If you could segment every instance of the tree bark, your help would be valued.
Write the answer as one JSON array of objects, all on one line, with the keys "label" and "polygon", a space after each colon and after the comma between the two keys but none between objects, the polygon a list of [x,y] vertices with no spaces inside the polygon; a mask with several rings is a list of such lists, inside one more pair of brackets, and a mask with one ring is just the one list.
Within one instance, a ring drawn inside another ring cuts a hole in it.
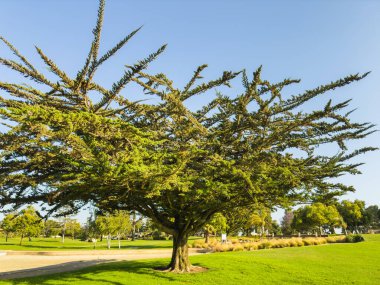
[{"label": "tree bark", "polygon": [[8,242],[8,233],[6,233],[5,238],[6,238],[6,242]]},{"label": "tree bark", "polygon": [[169,270],[175,272],[190,272],[191,268],[191,264],[189,260],[187,241],[188,241],[188,233],[178,232],[177,233],[173,235],[173,249],[171,261],[168,267]]},{"label": "tree bark", "polygon": [[23,242],[24,235],[22,233],[19,245],[21,246],[22,244],[22,240]]}]

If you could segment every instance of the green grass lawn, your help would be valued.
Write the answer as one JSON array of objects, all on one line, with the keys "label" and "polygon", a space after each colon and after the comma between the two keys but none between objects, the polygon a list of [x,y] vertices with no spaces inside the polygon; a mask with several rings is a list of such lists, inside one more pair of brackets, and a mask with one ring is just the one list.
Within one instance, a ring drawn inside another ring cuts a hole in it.
[{"label": "green grass lawn", "polygon": [[235,252],[208,254],[191,258],[192,264],[210,268],[207,272],[192,274],[183,274],[165,273],[154,271],[153,267],[165,265],[168,261],[163,259],[112,263],[100,265],[69,273],[9,281],[0,282],[0,285],[11,284],[37,284],[41,285],[50,284],[107,284],[112,285],[133,284],[144,285],[185,284],[220,285],[251,284],[373,284],[380,284],[380,235],[365,235],[366,241],[361,243],[351,244],[334,244],[294,248],[273,249],[248,252]]},{"label": "green grass lawn", "polygon": [[[24,239],[22,246],[19,246],[20,238],[12,238],[8,239],[8,242],[5,242],[5,238],[0,238],[0,250],[25,250],[38,251],[61,250],[93,250],[93,243],[91,242],[76,240],[66,238],[64,243],[62,243],[60,238],[32,238],[32,241],[29,242],[27,238]],[[121,249],[138,249],[161,248],[172,248],[172,240],[137,240],[133,241],[123,240],[121,242]],[[107,249],[107,243],[105,238],[102,242],[98,241],[96,245],[96,249],[101,250]],[[118,249],[118,240],[112,240],[111,245],[111,249]]]}]

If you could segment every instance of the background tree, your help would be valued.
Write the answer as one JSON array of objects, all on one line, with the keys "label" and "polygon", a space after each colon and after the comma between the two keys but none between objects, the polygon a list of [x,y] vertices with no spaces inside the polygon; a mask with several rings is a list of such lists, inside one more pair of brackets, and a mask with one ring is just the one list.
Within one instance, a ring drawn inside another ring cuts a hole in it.
[{"label": "background tree", "polygon": [[114,217],[110,213],[106,213],[106,214],[97,216],[95,222],[97,228],[101,235],[107,235],[107,248],[110,249],[111,247],[111,243],[112,235],[116,233],[118,230],[118,224]]},{"label": "background tree", "polygon": [[[116,230],[116,235],[118,239],[118,244],[119,250],[121,247],[121,237],[131,232],[133,226],[132,225],[130,218],[129,212],[127,211],[116,211],[112,217],[114,220],[114,222]],[[134,226],[136,227],[137,222],[135,222]]]},{"label": "background tree", "polygon": [[268,228],[269,233],[275,235],[282,235],[282,231],[281,227],[276,220],[272,220],[272,221],[269,227]]},{"label": "background tree", "polygon": [[341,227],[342,228],[344,227],[343,220],[342,216],[340,214],[335,206],[336,205],[329,205],[325,206],[325,215],[327,222],[324,226],[324,231],[328,230],[330,234],[335,234],[335,228]]},{"label": "background tree", "polygon": [[378,206],[376,205],[370,205],[372,206],[368,206],[365,210],[365,214],[368,218],[368,227],[372,229],[375,229],[380,227],[380,210]]},{"label": "background tree", "polygon": [[292,224],[292,228],[293,228],[301,232],[309,232],[311,231],[317,233],[320,235],[324,234],[324,230],[328,229],[332,233],[334,232],[334,228],[342,226],[342,219],[337,209],[333,205],[327,206],[319,202],[313,204],[302,207],[294,211],[294,216]]},{"label": "background tree", "polygon": [[247,222],[247,220],[250,214],[253,210],[253,207],[235,207],[237,208],[230,209],[227,211],[223,211],[223,214],[226,218],[227,226],[227,230],[226,228],[227,235],[231,235],[236,236],[242,233],[244,233],[244,228]]},{"label": "background tree", "polygon": [[81,230],[81,224],[75,219],[67,219],[66,222],[66,234],[72,237],[73,241],[74,240],[77,233],[78,235]]},{"label": "background tree", "polygon": [[215,234],[219,233],[220,234],[225,231],[226,231],[227,227],[227,221],[225,216],[220,213],[216,213],[212,218],[209,223],[206,224],[203,228],[205,239],[205,243],[208,243],[210,234]]},{"label": "background tree", "polygon": [[338,210],[344,221],[347,226],[347,229],[352,233],[357,232],[355,233],[359,233],[360,229],[360,225],[361,227],[365,222],[365,202],[360,200],[356,200],[352,202],[348,200],[343,200],[342,202],[337,205]]},{"label": "background tree", "polygon": [[0,227],[3,231],[5,235],[6,243],[8,240],[8,238],[11,234],[16,232],[15,222],[16,214],[17,213],[10,213],[6,215],[0,224]]},{"label": "background tree", "polygon": [[136,231],[139,231],[140,227],[141,228],[144,217],[142,215],[138,215],[134,209],[131,213],[132,219],[132,231],[131,233],[132,241],[134,241],[136,237]]},{"label": "background tree", "polygon": [[292,223],[294,216],[293,212],[290,210],[285,210],[284,216],[283,217],[281,221],[281,230],[284,235],[291,235],[293,234]]},{"label": "background tree", "polygon": [[252,231],[253,229],[257,233],[259,233],[261,237],[267,234],[268,230],[271,226],[272,222],[271,214],[271,210],[269,208],[261,207],[257,207],[259,208],[254,211],[248,216],[247,221],[244,228],[246,231],[248,237]]},{"label": "background tree", "polygon": [[17,234],[20,235],[20,241],[19,245],[22,245],[23,238],[27,236],[30,240],[32,236],[36,236],[41,232],[43,228],[43,224],[42,220],[37,214],[35,210],[32,206],[28,206],[27,208],[22,210],[17,216],[14,221],[14,226]]},{"label": "background tree", "polygon": [[[199,66],[184,87],[178,87],[162,73],[151,75],[144,72],[148,65],[164,50],[165,46],[133,65],[128,65],[124,75],[108,89],[95,82],[94,76],[99,67],[128,42],[138,30],[132,32],[103,55],[98,55],[105,1],[101,0],[92,45],[83,67],[72,79],[40,49],[36,51],[57,80],[50,80],[40,72],[5,39],[0,38],[14,53],[19,61],[0,58],[0,63],[32,80],[34,85],[0,82],[0,88],[9,95],[0,97],[0,115],[8,130],[0,134],[0,200],[2,205],[16,208],[26,203],[45,202],[47,213],[53,213],[68,204],[73,212],[90,202],[102,210],[134,210],[150,218],[169,234],[173,235],[173,254],[168,268],[173,271],[190,271],[187,242],[189,236],[202,228],[214,214],[225,210],[257,204],[267,207],[287,205],[312,200],[320,196],[344,194],[354,188],[331,181],[344,174],[357,174],[359,164],[348,162],[352,157],[375,149],[370,147],[348,152],[346,142],[363,138],[372,132],[373,124],[352,122],[346,109],[350,101],[334,103],[330,100],[312,111],[302,111],[302,105],[323,94],[364,78],[367,74],[355,74],[287,98],[283,97],[282,89],[300,80],[287,79],[274,84],[261,78],[261,67],[254,72],[251,79],[242,72],[243,92],[228,97],[220,93],[200,110],[190,110],[185,105],[187,99],[222,86],[230,86],[230,82],[241,73],[226,71],[216,80],[203,81],[201,75],[206,65]],[[147,96],[155,96],[159,103],[131,102],[122,93],[125,86],[132,82],[140,85]],[[317,151],[319,145],[334,143],[341,149],[335,156],[320,155]],[[295,150],[302,152],[301,156],[293,156]]]},{"label": "background tree", "polygon": [[45,238],[46,237],[50,237],[54,236],[55,237],[61,233],[61,225],[58,221],[50,219],[44,221],[44,225],[43,230]]}]

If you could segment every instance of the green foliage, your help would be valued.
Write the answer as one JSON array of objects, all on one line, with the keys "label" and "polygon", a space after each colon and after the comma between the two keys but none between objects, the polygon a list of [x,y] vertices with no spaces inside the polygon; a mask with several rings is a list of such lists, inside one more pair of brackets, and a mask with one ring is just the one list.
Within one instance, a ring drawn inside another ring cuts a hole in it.
[{"label": "green foliage", "polygon": [[30,238],[34,236],[38,236],[42,230],[43,228],[43,224],[41,219],[37,214],[35,210],[32,206],[28,206],[28,207],[20,211],[15,218],[13,223],[15,231],[20,237],[21,235],[20,245],[22,244],[23,238],[27,236],[28,237]]},{"label": "green foliage", "polygon": [[[257,204],[268,208],[343,194],[354,189],[341,183],[334,183],[332,179],[345,174],[357,174],[359,163],[349,163],[350,158],[376,149],[367,147],[349,152],[346,145],[349,141],[362,139],[374,131],[372,124],[352,122],[346,109],[350,101],[334,103],[330,101],[310,112],[299,110],[302,105],[330,91],[363,79],[369,73],[352,75],[287,98],[283,97],[282,90],[300,80],[286,79],[275,84],[261,78],[261,66],[249,78],[244,70],[242,74],[243,93],[229,97],[219,93],[209,103],[199,110],[189,110],[185,100],[222,86],[231,86],[231,81],[242,72],[225,71],[218,79],[203,82],[201,74],[207,65],[200,66],[184,87],[178,87],[162,73],[151,75],[144,71],[164,50],[165,45],[133,65],[127,65],[123,76],[115,81],[109,90],[93,80],[98,68],[128,42],[137,31],[131,33],[103,55],[98,55],[104,12],[104,0],[101,0],[92,44],[84,65],[72,79],[37,47],[38,54],[57,80],[51,80],[39,71],[6,40],[0,38],[14,53],[19,61],[0,58],[0,64],[19,73],[32,81],[33,86],[17,83],[0,82],[0,88],[6,95],[0,95],[0,115],[8,130],[0,134],[0,204],[7,207],[17,207],[34,202],[43,202],[50,214],[68,205],[74,212],[90,202],[103,210],[135,210],[150,218],[166,232],[175,236],[175,241],[184,246],[189,235],[201,229],[216,212]],[[122,91],[130,83],[138,84],[146,96],[159,98],[159,103],[130,102]],[[329,156],[318,154],[316,148],[326,144],[336,144],[341,150],[335,155]],[[299,157],[293,155],[296,150],[304,153]]]},{"label": "green foliage", "polygon": [[81,226],[79,222],[77,220],[73,219],[67,219],[66,222],[66,226],[65,224],[66,229],[65,230],[65,234],[71,236],[73,240],[76,236],[77,235],[79,234],[81,230]]},{"label": "green foliage", "polygon": [[132,225],[130,219],[129,212],[120,210],[113,213],[106,213],[102,215],[98,215],[96,218],[95,223],[96,228],[100,235],[107,235],[108,247],[109,249],[111,246],[110,241],[113,235],[116,235],[119,241],[119,248],[120,246],[120,241],[121,237],[126,235],[132,230]]},{"label": "green foliage", "polygon": [[61,233],[61,224],[57,221],[49,219],[44,222],[43,232],[45,237],[57,236],[58,235]]},{"label": "green foliage", "polygon": [[365,205],[364,201],[356,200],[352,202],[347,200],[343,200],[340,204],[337,205],[339,211],[345,223],[348,230],[353,233],[354,232],[358,233],[360,230],[361,226],[362,226],[366,223],[365,218]]},{"label": "green foliage", "polygon": [[167,240],[169,239],[167,234],[164,232],[158,231],[160,230],[156,230],[152,232],[152,239],[155,240]]},{"label": "green foliage", "polygon": [[208,233],[216,234],[220,234],[222,232],[226,231],[227,227],[227,220],[225,216],[224,216],[220,213],[216,213],[211,219],[209,223],[206,224],[203,228],[204,231]]},{"label": "green foliage", "polygon": [[353,243],[361,242],[365,240],[363,236],[358,234],[353,234],[355,235],[347,235],[346,238],[346,242]]},{"label": "green foliage", "polygon": [[375,229],[380,227],[380,210],[378,206],[376,205],[372,205],[370,206],[369,206],[365,209],[366,223],[367,224],[369,228]]},{"label": "green foliage", "polygon": [[323,284],[351,284],[371,285],[380,283],[380,272],[373,269],[378,267],[380,259],[380,235],[366,235],[366,242],[351,244],[284,248],[277,250],[263,250],[252,252],[228,252],[200,255],[189,257],[193,263],[211,269],[199,274],[170,274],[153,269],[156,267],[166,265],[169,259],[156,259],[107,263],[83,269],[77,271],[24,279],[0,281],[0,285],[36,285],[59,284],[66,285],[70,284],[83,285],[92,284],[96,285],[113,284],[125,285],[130,284],[148,285],[155,284],[167,285],[178,284],[196,284],[209,285],[220,284],[227,285],[246,284],[260,284],[264,285],[279,284],[293,285],[298,284],[308,284],[312,285]]},{"label": "green foliage", "polygon": [[307,206],[302,207],[294,211],[294,217],[292,221],[292,228],[293,228],[301,232],[308,232],[312,231],[316,232],[323,233],[323,228],[328,229],[333,233],[333,229],[336,227],[342,226],[342,218],[339,213],[335,206],[331,205],[328,206],[321,203],[314,203],[313,205]]},{"label": "green foliage", "polygon": [[0,227],[4,233],[6,237],[6,241],[8,241],[8,239],[9,235],[16,232],[15,221],[16,217],[16,213],[9,213],[11,214],[7,214],[1,222],[0,225]]},{"label": "green foliage", "polygon": [[281,221],[281,230],[284,235],[289,235],[293,234],[294,230],[292,227],[292,222],[294,217],[294,213],[291,211],[287,210],[286,209],[283,217]]}]

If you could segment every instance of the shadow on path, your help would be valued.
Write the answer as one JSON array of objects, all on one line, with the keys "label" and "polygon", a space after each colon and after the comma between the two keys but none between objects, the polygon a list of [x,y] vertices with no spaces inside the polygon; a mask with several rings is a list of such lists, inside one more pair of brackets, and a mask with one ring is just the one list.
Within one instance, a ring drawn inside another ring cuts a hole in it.
[{"label": "shadow on path", "polygon": [[117,261],[114,259],[95,259],[97,260],[75,261],[69,262],[53,265],[38,267],[30,269],[26,269],[4,272],[0,272],[0,280],[5,280],[10,279],[30,277],[57,273],[61,272],[72,271],[95,265],[101,263]]}]

